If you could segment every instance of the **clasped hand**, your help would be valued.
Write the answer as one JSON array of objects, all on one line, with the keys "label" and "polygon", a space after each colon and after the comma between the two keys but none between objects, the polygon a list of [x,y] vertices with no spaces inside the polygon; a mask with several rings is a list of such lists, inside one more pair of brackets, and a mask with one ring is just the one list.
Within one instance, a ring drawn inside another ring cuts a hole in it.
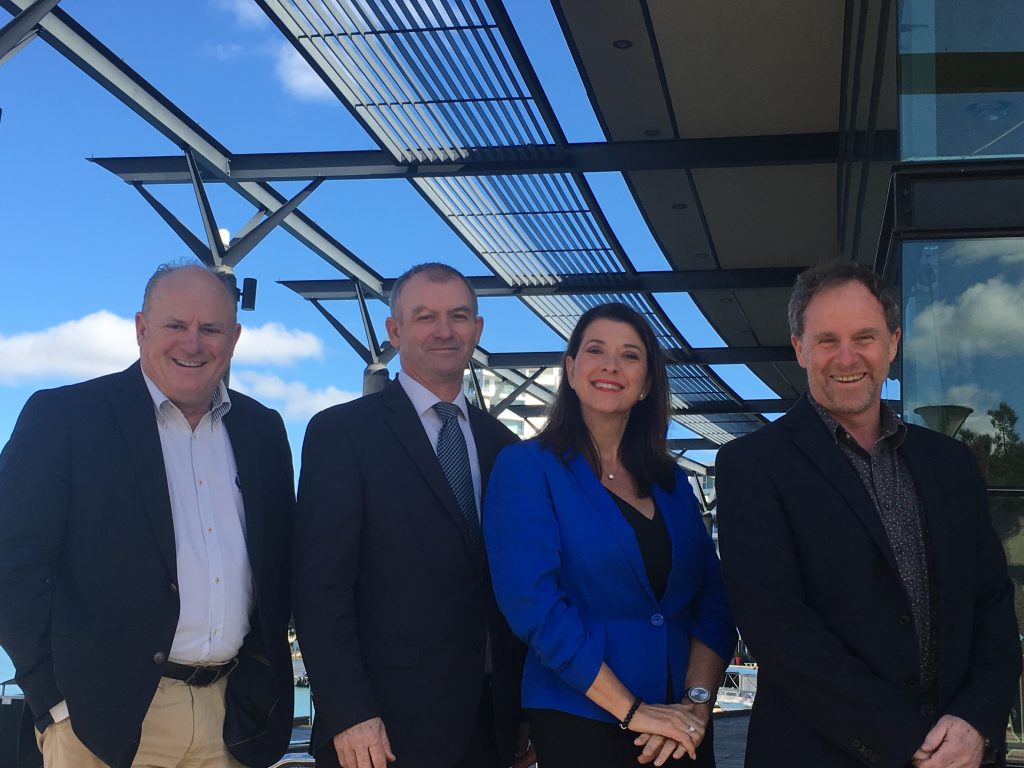
[{"label": "clasped hand", "polygon": [[637,710],[630,722],[629,729],[640,734],[633,743],[643,748],[638,758],[640,764],[652,763],[656,766],[661,766],[669,759],[680,759],[685,753],[695,760],[697,748],[704,736],[710,715],[710,708],[706,705],[681,703],[668,705],[652,704],[642,704]]}]

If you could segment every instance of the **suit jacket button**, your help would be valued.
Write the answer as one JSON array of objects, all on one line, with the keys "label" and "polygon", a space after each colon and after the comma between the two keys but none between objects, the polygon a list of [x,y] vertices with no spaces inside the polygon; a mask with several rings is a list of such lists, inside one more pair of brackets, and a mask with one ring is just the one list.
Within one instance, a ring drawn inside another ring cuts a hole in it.
[{"label": "suit jacket button", "polygon": [[173,582],[172,581],[169,585],[170,589],[173,593],[177,594],[179,590],[177,584]]},{"label": "suit jacket button", "polygon": [[656,613],[651,616],[651,624],[656,627],[661,627],[664,623],[664,619],[663,615]]},{"label": "suit jacket button", "polygon": [[911,617],[907,615],[901,615],[898,619],[898,624],[902,626],[908,626],[911,622]]},{"label": "suit jacket button", "polygon": [[860,749],[862,745],[861,741],[857,738],[854,738],[851,743],[852,749],[856,750]]},{"label": "suit jacket button", "polygon": [[155,664],[161,665],[165,663],[167,659],[167,654],[164,652],[156,652],[153,657],[153,660]]}]

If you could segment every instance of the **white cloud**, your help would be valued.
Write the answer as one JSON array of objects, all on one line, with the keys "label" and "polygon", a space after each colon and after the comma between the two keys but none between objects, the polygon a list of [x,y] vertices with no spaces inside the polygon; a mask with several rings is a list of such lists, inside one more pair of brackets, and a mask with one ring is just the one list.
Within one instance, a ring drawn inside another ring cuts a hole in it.
[{"label": "white cloud", "polygon": [[133,321],[119,317],[107,311],[100,311],[39,331],[26,332],[10,336],[0,335],[0,357],[4,362],[0,369],[0,383],[13,384],[26,380],[47,378],[74,381],[90,378],[123,369],[137,357],[138,352]]},{"label": "white cloud", "polygon": [[232,373],[231,382],[232,388],[256,398],[265,404],[281,411],[285,419],[291,421],[306,421],[319,411],[331,406],[358,398],[359,394],[342,390],[332,386],[319,389],[312,389],[301,381],[286,381],[275,375],[243,370],[236,370]]},{"label": "white cloud", "polygon": [[915,318],[907,339],[908,353],[922,360],[934,359],[937,350],[943,350],[943,356],[954,360],[986,355],[1001,357],[1017,356],[1024,352],[1024,334],[1021,330],[1020,307],[1024,301],[1024,282],[1012,285],[999,278],[970,286],[953,302],[939,301],[927,307]]},{"label": "white cloud", "polygon": [[280,43],[275,52],[275,71],[286,91],[300,100],[309,101],[333,101],[334,97],[328,87],[296,50],[289,43]]},{"label": "white cloud", "polygon": [[216,7],[231,13],[241,25],[253,27],[266,25],[270,21],[254,0],[215,0]]},{"label": "white cloud", "polygon": [[240,44],[231,42],[213,43],[207,42],[203,47],[203,54],[218,61],[227,61],[239,58],[247,53],[246,48]]},{"label": "white cloud", "polygon": [[[122,318],[108,311],[103,310],[38,331],[29,331],[7,336],[0,334],[0,384],[12,385],[34,380],[69,382],[79,381],[120,370],[131,364],[139,356],[133,319]],[[279,323],[268,323],[261,326],[244,329],[233,359],[239,364],[288,365],[302,359],[320,359],[323,354],[323,342],[311,332],[289,329]]]},{"label": "white cloud", "polygon": [[251,364],[289,365],[300,359],[321,359],[323,354],[323,342],[315,335],[307,331],[291,330],[278,323],[271,322],[258,327],[244,327],[233,358],[236,363]]},{"label": "white cloud", "polygon": [[952,243],[944,253],[943,258],[948,261],[961,265],[978,263],[994,258],[1004,265],[1008,265],[1024,263],[1024,245],[1018,237],[1011,239],[985,239],[963,240]]}]

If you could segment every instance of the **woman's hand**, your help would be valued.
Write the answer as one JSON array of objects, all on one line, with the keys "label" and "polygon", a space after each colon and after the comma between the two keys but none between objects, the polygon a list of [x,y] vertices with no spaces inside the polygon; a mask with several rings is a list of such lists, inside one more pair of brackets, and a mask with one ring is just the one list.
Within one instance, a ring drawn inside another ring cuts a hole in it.
[{"label": "woman's hand", "polygon": [[676,704],[672,705],[642,704],[637,710],[629,724],[629,729],[640,734],[634,743],[644,748],[638,761],[645,764],[653,761],[656,766],[661,766],[671,755],[677,758],[687,753],[692,759],[696,759],[696,749],[703,738],[708,718],[708,713],[695,711],[692,705]]}]

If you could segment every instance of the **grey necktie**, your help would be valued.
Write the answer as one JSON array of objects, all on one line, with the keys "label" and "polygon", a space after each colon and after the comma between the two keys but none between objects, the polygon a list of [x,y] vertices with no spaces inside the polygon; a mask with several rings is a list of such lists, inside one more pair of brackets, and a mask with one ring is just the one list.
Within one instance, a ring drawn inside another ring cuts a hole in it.
[{"label": "grey necktie", "polygon": [[466,441],[458,422],[459,407],[451,403],[439,402],[433,406],[442,419],[442,425],[437,442],[437,455],[443,471],[455,496],[467,526],[470,543],[477,554],[483,554],[482,534],[477,512],[477,508]]}]

